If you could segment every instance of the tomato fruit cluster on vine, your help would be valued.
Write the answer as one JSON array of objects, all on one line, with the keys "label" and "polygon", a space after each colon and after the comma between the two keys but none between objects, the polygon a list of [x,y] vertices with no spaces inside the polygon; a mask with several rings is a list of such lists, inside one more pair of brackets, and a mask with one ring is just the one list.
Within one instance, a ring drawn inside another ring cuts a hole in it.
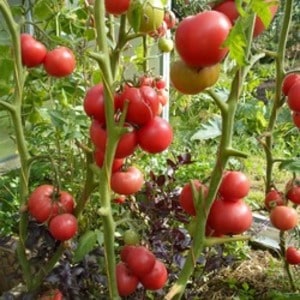
[{"label": "tomato fruit cluster on vine", "polygon": [[121,260],[116,266],[116,271],[118,291],[120,296],[127,296],[134,293],[139,283],[143,285],[145,289],[152,290],[157,290],[163,288],[167,281],[168,277],[168,272],[163,262],[156,258],[154,254],[150,250],[144,246],[136,245],[125,245],[121,250],[120,256]]},{"label": "tomato fruit cluster on vine", "polygon": [[[250,208],[243,199],[248,195],[250,187],[250,183],[245,174],[240,171],[226,171],[223,175],[217,196],[212,205],[208,214],[206,226],[206,234],[209,236],[216,236],[240,234],[249,229],[252,223],[252,213]],[[193,216],[197,215],[197,209],[205,210],[205,202],[208,192],[207,186],[198,180],[193,180],[192,183],[185,184],[180,194],[179,201],[183,209],[189,214]],[[196,197],[195,198],[193,190],[201,196]],[[200,203],[197,203],[199,198],[200,197]],[[196,202],[199,207],[195,206]],[[196,232],[191,233],[196,235]]]},{"label": "tomato fruit cluster on vine", "polygon": [[21,51],[22,61],[23,65],[29,68],[37,67],[42,64],[47,74],[54,77],[64,77],[70,75],[74,70],[76,66],[76,61],[75,57],[73,53],[68,47],[60,46],[52,50],[48,51],[45,45],[35,39],[31,34],[21,33]]},{"label": "tomato fruit cluster on vine", "polygon": [[33,190],[28,199],[27,206],[29,214],[39,223],[43,223],[47,225],[50,233],[57,240],[61,241],[65,241],[71,239],[77,232],[78,227],[76,218],[73,214],[74,212],[75,202],[73,196],[69,193],[65,191],[57,190],[53,185],[45,184],[39,186]]}]

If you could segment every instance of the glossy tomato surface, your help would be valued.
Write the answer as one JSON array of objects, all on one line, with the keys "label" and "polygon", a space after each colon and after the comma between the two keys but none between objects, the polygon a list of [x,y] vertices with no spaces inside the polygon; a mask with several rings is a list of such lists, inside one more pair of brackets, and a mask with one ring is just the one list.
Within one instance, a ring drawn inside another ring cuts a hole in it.
[{"label": "glossy tomato surface", "polygon": [[76,217],[74,215],[67,213],[59,215],[58,215],[51,219],[50,223],[49,224],[49,230],[52,236],[57,240],[61,241],[65,241],[71,239],[76,233],[78,228],[77,221]]},{"label": "glossy tomato surface", "polygon": [[294,208],[286,206],[277,206],[271,210],[270,217],[271,222],[274,227],[278,229],[283,231],[290,230],[296,227],[298,223],[298,216],[297,212]]},{"label": "glossy tomato surface", "polygon": [[118,291],[120,296],[124,297],[128,296],[133,293],[136,289],[139,282],[138,278],[134,275],[133,275],[131,271],[125,263],[121,262],[116,265],[116,274]]}]

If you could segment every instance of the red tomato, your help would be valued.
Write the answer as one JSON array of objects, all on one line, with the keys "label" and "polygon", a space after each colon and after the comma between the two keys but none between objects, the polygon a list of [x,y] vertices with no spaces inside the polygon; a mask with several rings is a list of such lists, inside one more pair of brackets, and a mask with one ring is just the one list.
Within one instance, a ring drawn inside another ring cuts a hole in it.
[{"label": "red tomato", "polygon": [[122,109],[124,109],[125,101],[128,101],[128,107],[126,116],[126,120],[131,123],[141,126],[149,122],[156,115],[158,110],[159,102],[156,91],[150,86],[145,85],[141,85],[139,88],[135,87],[125,87],[123,92],[121,95],[122,103]]},{"label": "red tomato", "polygon": [[126,199],[126,196],[125,195],[121,195],[113,199],[113,202],[117,204],[121,204],[125,203]]},{"label": "red tomato", "polygon": [[63,191],[56,193],[54,186],[50,185],[41,185],[34,190],[30,195],[28,201],[28,211],[38,222],[42,223],[47,221],[53,217],[60,213],[72,213],[74,209],[74,200],[72,196],[68,193]]},{"label": "red tomato", "polygon": [[298,80],[291,86],[289,90],[287,99],[287,103],[289,107],[292,111],[300,112],[300,80]]},{"label": "red tomato", "polygon": [[300,112],[297,112],[293,111],[292,114],[292,119],[295,126],[300,129]]},{"label": "red tomato", "polygon": [[172,128],[168,122],[164,119],[158,116],[156,116],[144,126],[140,128],[137,132],[137,137],[139,146],[145,151],[149,153],[159,153],[167,149],[171,143],[173,139],[173,132]]},{"label": "red tomato", "polygon": [[105,0],[105,4],[106,12],[110,14],[119,15],[124,14],[128,9],[130,4],[130,0]]},{"label": "red tomato", "polygon": [[215,10],[220,12],[224,14],[228,17],[232,24],[234,24],[236,20],[239,16],[239,12],[238,11],[234,0],[227,0],[221,3],[220,3],[213,7],[213,10]]},{"label": "red tomato", "polygon": [[163,107],[164,106],[168,103],[169,99],[169,92],[168,94],[167,90],[163,89],[161,89],[157,91],[157,95],[160,103]]},{"label": "red tomato", "polygon": [[130,294],[134,293],[136,289],[139,282],[138,278],[134,275],[132,273],[125,263],[121,262],[116,265],[116,276],[118,291],[120,296],[123,297],[129,296]]},{"label": "red tomato", "polygon": [[61,241],[65,241],[71,239],[76,233],[78,228],[77,221],[76,217],[74,215],[67,213],[63,213],[65,214],[58,215],[52,218],[49,224],[49,231],[53,237],[57,240]]},{"label": "red tomato", "polygon": [[300,250],[292,246],[289,246],[286,250],[285,254],[285,258],[288,263],[292,265],[299,265],[300,263]]},{"label": "red tomato", "polygon": [[[179,198],[179,202],[182,208],[189,214],[193,216],[197,215],[196,214],[193,197],[192,186],[190,182],[185,184],[180,194]],[[196,180],[192,180],[197,192],[202,192],[204,197],[206,197],[207,196],[208,188],[204,185],[198,180],[194,179]]]},{"label": "red tomato", "polygon": [[38,65],[42,64],[46,56],[47,52],[45,45],[35,39],[29,34],[27,34],[23,33],[22,35],[21,33],[21,49],[22,63],[29,68],[38,66]]},{"label": "red tomato", "polygon": [[297,212],[294,208],[286,206],[277,206],[271,210],[270,217],[271,222],[275,228],[276,228],[283,231],[290,230],[297,226],[298,222],[298,216]]},{"label": "red tomato", "polygon": [[54,290],[52,290],[48,291],[38,298],[38,300],[63,300],[63,295],[60,290],[56,289]]},{"label": "red tomato", "polygon": [[144,178],[143,175],[140,170],[135,167],[132,166],[127,169],[127,171],[118,171],[112,174],[111,179],[111,189],[116,193],[124,195],[130,195],[135,193],[139,191],[142,187],[144,182]]},{"label": "red tomato", "polygon": [[165,21],[162,21],[161,25],[154,31],[149,33],[149,37],[150,36],[156,39],[157,39],[161,37],[164,37],[166,34],[168,29],[167,27],[167,23],[166,25]]},{"label": "red tomato", "polygon": [[[94,153],[94,158],[96,163],[99,168],[102,168],[104,160],[104,152],[100,149],[96,149]],[[116,158],[118,159],[114,159],[112,167],[112,172],[115,172],[119,170],[123,166],[124,160],[123,158]]]},{"label": "red tomato", "polygon": [[153,87],[154,87],[159,90],[162,90],[166,88],[166,82],[164,78],[160,76],[155,78],[154,77],[153,84],[152,83]]},{"label": "red tomato", "polygon": [[150,272],[145,274],[144,276],[140,278],[141,282],[143,285],[145,289],[152,290],[157,290],[163,288],[167,281],[168,277],[168,273],[164,263],[159,260],[156,260],[154,266]]},{"label": "red tomato", "polygon": [[131,245],[124,245],[121,250],[120,255],[121,260],[124,262],[128,261],[127,260],[127,257],[130,252],[135,246]]},{"label": "red tomato", "polygon": [[156,259],[153,253],[145,247],[143,246],[134,246],[136,247],[131,248],[126,257],[126,262],[128,267],[132,272],[135,275],[140,279],[150,272],[153,268],[155,264]]},{"label": "red tomato", "polygon": [[247,178],[245,174],[239,171],[228,171],[224,173],[219,189],[219,192],[220,196],[224,198],[224,200],[229,201],[236,201],[247,196],[249,192],[250,188],[250,182],[248,178]]},{"label": "red tomato", "polygon": [[271,209],[278,205],[284,205],[284,198],[283,193],[278,191],[279,190],[272,189],[266,194],[264,202],[265,203],[265,207],[270,210]]},{"label": "red tomato", "polygon": [[88,90],[84,99],[84,103],[83,104],[85,112],[87,115],[94,118],[101,123],[105,123],[105,117],[104,96],[104,89],[102,84],[97,84]]},{"label": "red tomato", "polygon": [[52,76],[57,77],[64,77],[69,75],[74,71],[76,64],[76,62],[75,57],[73,53],[69,48],[65,47],[58,47],[53,50],[48,52],[45,58],[44,63],[44,67],[47,73]]},{"label": "red tomato", "polygon": [[175,43],[177,51],[184,62],[188,65],[199,68],[214,65],[222,61],[228,52],[228,49],[223,47],[223,44],[227,37],[232,26],[231,22],[224,14],[217,11],[204,11],[194,16],[190,16],[182,20],[178,25],[175,35]]},{"label": "red tomato", "polygon": [[210,210],[207,222],[207,225],[212,229],[221,234],[227,235],[232,234],[240,234],[244,232],[249,229],[252,223],[252,213],[250,208],[242,199],[234,202],[230,201],[224,201],[223,199],[219,199],[214,201]]},{"label": "red tomato", "polygon": [[168,30],[169,29],[173,29],[175,26],[177,21],[176,16],[174,12],[170,10],[165,10],[164,15],[164,20],[167,25]]},{"label": "red tomato", "polygon": [[[115,158],[119,159],[120,158],[124,158],[131,155],[135,150],[138,144],[137,133],[135,129],[132,126],[128,125],[126,126],[129,130],[128,132],[123,134],[119,140],[115,155]],[[100,123],[96,120],[93,120],[90,127],[90,134],[91,140],[96,147],[103,152],[105,152],[107,140],[107,133],[104,125]]]},{"label": "red tomato", "polygon": [[282,85],[282,91],[285,96],[287,96],[290,89],[296,82],[300,80],[300,74],[296,73],[291,73],[287,75],[286,75],[283,80]]},{"label": "red tomato", "polygon": [[286,198],[293,202],[294,203],[298,205],[300,204],[300,187],[298,183],[298,182],[294,183],[290,183],[288,186],[288,189],[286,194]]}]

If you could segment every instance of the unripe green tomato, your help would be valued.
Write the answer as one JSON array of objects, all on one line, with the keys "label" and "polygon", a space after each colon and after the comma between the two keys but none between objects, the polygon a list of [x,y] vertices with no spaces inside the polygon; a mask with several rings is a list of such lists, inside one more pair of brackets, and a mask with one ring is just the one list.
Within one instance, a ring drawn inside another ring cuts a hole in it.
[{"label": "unripe green tomato", "polygon": [[129,8],[127,15],[129,24],[132,26],[135,32],[148,33],[152,32],[159,28],[162,23],[164,16],[164,7],[161,0],[147,0],[142,3],[138,0],[133,0]]},{"label": "unripe green tomato", "polygon": [[173,40],[168,38],[163,37],[158,40],[158,47],[161,52],[167,53],[172,51],[174,47],[174,43]]},{"label": "unripe green tomato", "polygon": [[131,229],[127,230],[126,230],[123,235],[123,238],[125,245],[138,245],[140,241],[139,236],[137,232]]}]

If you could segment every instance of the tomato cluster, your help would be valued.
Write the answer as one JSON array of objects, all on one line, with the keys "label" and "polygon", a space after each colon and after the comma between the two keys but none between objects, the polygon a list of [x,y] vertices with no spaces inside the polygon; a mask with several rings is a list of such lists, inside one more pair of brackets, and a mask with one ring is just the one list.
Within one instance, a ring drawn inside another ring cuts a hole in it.
[{"label": "tomato cluster", "polygon": [[59,191],[52,185],[45,184],[37,187],[29,196],[28,202],[27,204],[28,210],[31,216],[36,219],[37,222],[42,223],[47,223],[49,230],[51,234],[56,240],[63,241],[71,239],[75,235],[77,231],[77,218],[73,215],[75,203],[74,199],[71,194],[65,191]]},{"label": "tomato cluster", "polygon": [[120,296],[127,296],[133,293],[136,289],[139,283],[143,285],[145,289],[152,290],[157,290],[163,288],[167,281],[168,277],[168,272],[163,262],[155,257],[155,256],[149,249],[144,246],[125,245],[122,249],[120,254],[121,260],[116,266],[116,271],[118,291]]},{"label": "tomato cluster", "polygon": [[64,77],[70,75],[74,71],[76,64],[75,57],[73,53],[69,48],[61,46],[54,49],[50,51],[48,51],[45,45],[38,41],[30,34],[22,33],[21,36],[21,51],[22,61],[23,65],[29,68],[36,67],[43,64],[44,68],[48,75],[55,77]]},{"label": "tomato cluster", "polygon": [[284,79],[283,78],[282,88],[282,92],[286,97],[287,95],[287,103],[292,113],[292,118],[294,125],[298,128],[300,128],[300,78],[300,74],[296,73],[291,73],[287,75],[286,75]]},{"label": "tomato cluster", "polygon": [[[140,191],[144,181],[143,175],[138,168],[132,166],[125,170],[122,169],[125,159],[134,153],[138,147],[143,150],[149,153],[159,153],[168,148],[172,141],[173,137],[173,132],[169,123],[164,119],[159,116],[163,106],[167,104],[168,100],[168,95],[166,89],[166,83],[164,79],[160,77],[155,78],[151,76],[141,76],[136,86],[125,83],[121,89],[115,92],[114,99],[115,114],[114,117],[117,124],[122,114],[126,113],[125,120],[124,131],[119,140],[116,150],[112,168],[111,187],[114,192],[123,195],[130,195]],[[92,120],[90,128],[90,134],[91,140],[95,147],[94,155],[96,164],[101,168],[103,164],[108,137],[106,128],[105,111],[104,88],[101,83],[90,88],[87,92],[83,104],[85,112]]]},{"label": "tomato cluster", "polygon": [[[243,198],[245,198],[249,192],[250,187],[250,183],[245,174],[239,171],[226,171],[223,176],[218,192],[217,198],[212,205],[207,220],[206,228],[207,230],[207,235],[212,235],[216,236],[242,233],[249,229],[252,223],[252,213],[249,206],[244,202]],[[191,183],[187,183],[183,188],[179,197],[179,201],[183,209],[192,216],[196,216],[196,209],[194,204],[193,189]],[[204,202],[208,192],[208,188],[204,184],[197,180],[193,180],[193,184],[195,191],[202,194],[202,198]]]}]

